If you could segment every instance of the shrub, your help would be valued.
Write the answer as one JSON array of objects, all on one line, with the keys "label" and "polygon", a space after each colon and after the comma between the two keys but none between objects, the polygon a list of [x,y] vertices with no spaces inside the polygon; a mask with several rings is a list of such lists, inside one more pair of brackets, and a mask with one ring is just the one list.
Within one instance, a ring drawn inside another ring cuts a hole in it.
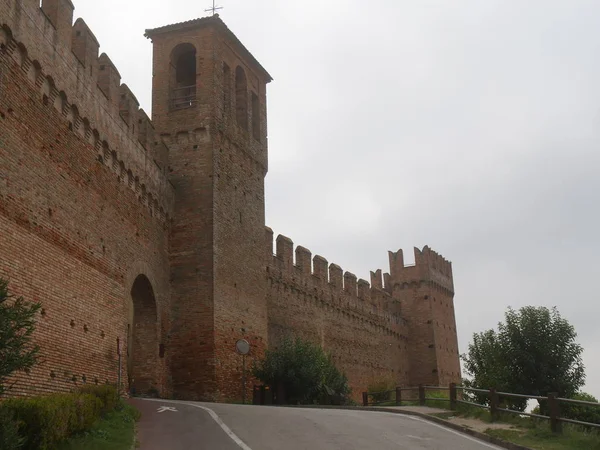
[{"label": "shrub", "polygon": [[54,448],[56,444],[64,440],[73,434],[88,430],[99,417],[102,409],[102,401],[96,396],[79,392],[71,394],[56,394],[45,397],[25,398],[19,398],[9,399],[4,402],[4,407],[13,412],[19,424],[19,434],[26,437],[24,450],[49,450]]},{"label": "shrub", "polygon": [[377,403],[391,401],[392,397],[395,393],[395,384],[392,380],[386,378],[374,381],[368,385],[367,390],[373,402]]},{"label": "shrub", "polygon": [[293,404],[301,404],[322,403],[329,399],[336,398],[343,404],[350,391],[346,376],[336,368],[331,357],[320,346],[298,338],[294,339],[285,338],[276,349],[266,351],[265,358],[260,361],[255,361],[253,368],[253,375],[264,383],[275,388],[280,385],[284,388],[287,402]]},{"label": "shrub", "polygon": [[[600,424],[600,406],[591,406],[561,402],[560,405],[560,415],[565,418],[587,422],[591,423]],[[570,397],[575,400],[594,402],[599,402],[596,398],[590,394],[584,392],[580,392]]]},{"label": "shrub", "polygon": [[80,393],[92,395],[96,397],[100,400],[102,404],[101,411],[102,416],[104,416],[109,412],[114,410],[117,406],[119,398],[118,397],[117,390],[115,386],[106,384],[107,385],[88,385],[82,386],[79,390]]},{"label": "shrub", "polygon": [[19,435],[19,426],[17,421],[15,420],[13,412],[0,404],[0,449],[5,450],[17,450],[21,448],[25,440]]}]

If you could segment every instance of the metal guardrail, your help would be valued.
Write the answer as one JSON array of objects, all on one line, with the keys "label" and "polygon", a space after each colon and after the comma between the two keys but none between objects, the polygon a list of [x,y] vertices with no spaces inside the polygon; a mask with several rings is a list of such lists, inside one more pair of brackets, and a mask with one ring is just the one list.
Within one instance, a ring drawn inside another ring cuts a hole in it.
[{"label": "metal guardrail", "polygon": [[[455,410],[458,404],[462,404],[481,408],[489,410],[493,421],[498,419],[499,413],[505,413],[531,417],[544,420],[549,420],[552,431],[558,433],[562,431],[562,423],[568,423],[587,427],[600,428],[600,424],[560,417],[560,409],[559,404],[562,402],[600,408],[600,403],[580,400],[561,398],[552,393],[547,396],[517,394],[515,393],[499,392],[494,389],[483,389],[459,386],[452,383],[447,387],[441,386],[398,387],[393,391],[363,392],[363,406],[376,405],[395,401],[396,405],[400,406],[403,401],[413,402],[417,399],[403,400],[402,391],[419,391],[418,404],[425,407],[427,401],[450,402],[450,410]],[[531,413],[500,407],[500,397],[542,400],[548,402],[549,415],[543,415]],[[489,404],[482,404],[464,400],[457,396],[458,391],[467,391],[487,395]],[[426,397],[426,390],[449,391],[448,398]],[[389,394],[389,399],[379,402],[369,402],[369,396]],[[394,400],[391,399],[394,391],[396,395]]]}]

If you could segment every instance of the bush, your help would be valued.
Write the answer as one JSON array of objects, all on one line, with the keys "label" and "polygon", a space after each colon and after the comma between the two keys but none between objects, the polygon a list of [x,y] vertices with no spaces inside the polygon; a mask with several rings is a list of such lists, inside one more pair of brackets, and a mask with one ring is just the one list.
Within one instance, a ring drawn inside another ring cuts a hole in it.
[{"label": "bush", "polygon": [[16,450],[21,448],[25,440],[19,435],[19,426],[17,421],[15,420],[13,412],[0,404],[0,449],[5,450]]},{"label": "bush", "polygon": [[368,385],[367,390],[373,402],[378,403],[392,401],[392,395],[396,396],[395,395],[395,388],[395,384],[393,380],[387,379],[379,379],[381,380],[374,381]]},{"label": "bush", "polygon": [[[565,402],[559,402],[559,409],[560,417],[575,420],[596,424],[600,424],[600,406],[592,406],[576,404]],[[584,392],[580,392],[570,397],[571,399],[576,400],[592,402],[598,402],[596,398],[592,395]],[[538,401],[539,405],[534,408],[532,412],[535,414],[548,414],[547,401]]]},{"label": "bush", "polygon": [[102,404],[101,411],[102,416],[104,416],[109,412],[113,411],[117,406],[119,398],[118,396],[116,387],[111,385],[88,385],[82,386],[79,390],[80,393],[93,395],[94,396],[101,400]]},{"label": "bush", "polygon": [[17,398],[9,399],[4,402],[4,407],[13,412],[19,425],[19,434],[26,438],[24,450],[49,450],[55,448],[56,444],[64,440],[73,434],[88,430],[100,416],[103,404],[101,400],[94,395],[76,392],[72,394],[56,394],[45,397],[25,398]]},{"label": "bush", "polygon": [[[596,424],[600,424],[600,406],[589,406],[564,402],[560,402],[560,415],[565,418],[587,422]],[[594,402],[599,402],[596,398],[590,394],[584,392],[580,392],[570,397],[575,400]]]},{"label": "bush", "polygon": [[320,346],[298,338],[294,339],[285,338],[277,349],[267,350],[263,360],[255,362],[252,372],[255,377],[275,389],[281,385],[285,391],[287,404],[299,404],[324,403],[336,397],[336,402],[344,403],[350,392],[346,376],[336,368],[331,357]]}]

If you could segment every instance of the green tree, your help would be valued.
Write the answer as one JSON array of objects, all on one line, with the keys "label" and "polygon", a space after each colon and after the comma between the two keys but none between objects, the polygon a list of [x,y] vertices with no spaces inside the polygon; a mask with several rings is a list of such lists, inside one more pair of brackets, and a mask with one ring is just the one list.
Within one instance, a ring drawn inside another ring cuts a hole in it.
[{"label": "green tree", "polygon": [[41,306],[40,304],[32,304],[27,302],[21,297],[16,298],[9,293],[7,281],[0,279],[0,397],[4,393],[6,388],[5,384],[9,376],[18,371],[28,370],[35,364],[39,350],[39,346],[32,344],[32,336],[35,326],[35,317]]},{"label": "green tree", "polygon": [[[565,418],[587,422],[591,423],[600,424],[600,406],[592,406],[561,402],[560,405],[560,416]],[[598,403],[598,400],[593,395],[583,392],[579,392],[572,396],[571,399]]]},{"label": "green tree", "polygon": [[255,363],[252,370],[255,377],[264,383],[275,388],[282,383],[284,388],[287,402],[293,404],[305,404],[318,403],[331,396],[338,396],[345,398],[350,392],[346,376],[337,369],[330,355],[325,352],[320,346],[299,338],[285,338],[276,349],[266,351],[265,358]]},{"label": "green tree", "polygon": [[[564,397],[572,397],[584,383],[585,377],[582,355],[583,348],[575,340],[577,336],[574,327],[553,308],[526,306],[517,311],[509,308],[505,315],[505,322],[498,325],[498,330],[488,330],[474,335],[467,354],[462,356],[467,374],[470,378],[466,383],[470,386],[484,389],[491,388],[507,392],[540,396],[546,396],[553,391]],[[512,408],[523,410],[527,401],[506,398],[501,400]],[[481,400],[481,396],[475,395]]]}]

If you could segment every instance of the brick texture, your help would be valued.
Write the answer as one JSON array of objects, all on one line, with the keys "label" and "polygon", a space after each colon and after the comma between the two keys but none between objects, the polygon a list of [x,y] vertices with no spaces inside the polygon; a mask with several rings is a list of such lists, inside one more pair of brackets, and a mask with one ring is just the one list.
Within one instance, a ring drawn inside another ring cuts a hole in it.
[{"label": "brick texture", "polygon": [[[12,292],[43,304],[34,338],[42,347],[42,360],[29,374],[17,374],[13,393],[26,395],[71,389],[83,383],[116,382],[118,374],[117,338],[121,344],[122,384],[136,393],[158,392],[165,396],[216,401],[242,398],[242,357],[235,352],[235,342],[243,337],[252,344],[246,367],[288,335],[302,336],[324,345],[348,376],[356,399],[370,382],[387,377],[399,385],[443,384],[460,379],[453,301],[454,294],[451,264],[427,247],[415,251],[416,266],[404,267],[401,252],[390,253],[390,273],[372,272],[369,283],[303,248],[278,235],[274,252],[273,232],[265,226],[264,180],[268,170],[266,87],[272,78],[217,16],[145,31],[153,45],[153,100],[151,121],[106,54],[99,55],[99,42],[81,18],[73,22],[73,4],[63,0],[15,0],[0,0],[0,241],[0,276],[9,279]],[[247,393],[255,380],[247,377]]]}]

